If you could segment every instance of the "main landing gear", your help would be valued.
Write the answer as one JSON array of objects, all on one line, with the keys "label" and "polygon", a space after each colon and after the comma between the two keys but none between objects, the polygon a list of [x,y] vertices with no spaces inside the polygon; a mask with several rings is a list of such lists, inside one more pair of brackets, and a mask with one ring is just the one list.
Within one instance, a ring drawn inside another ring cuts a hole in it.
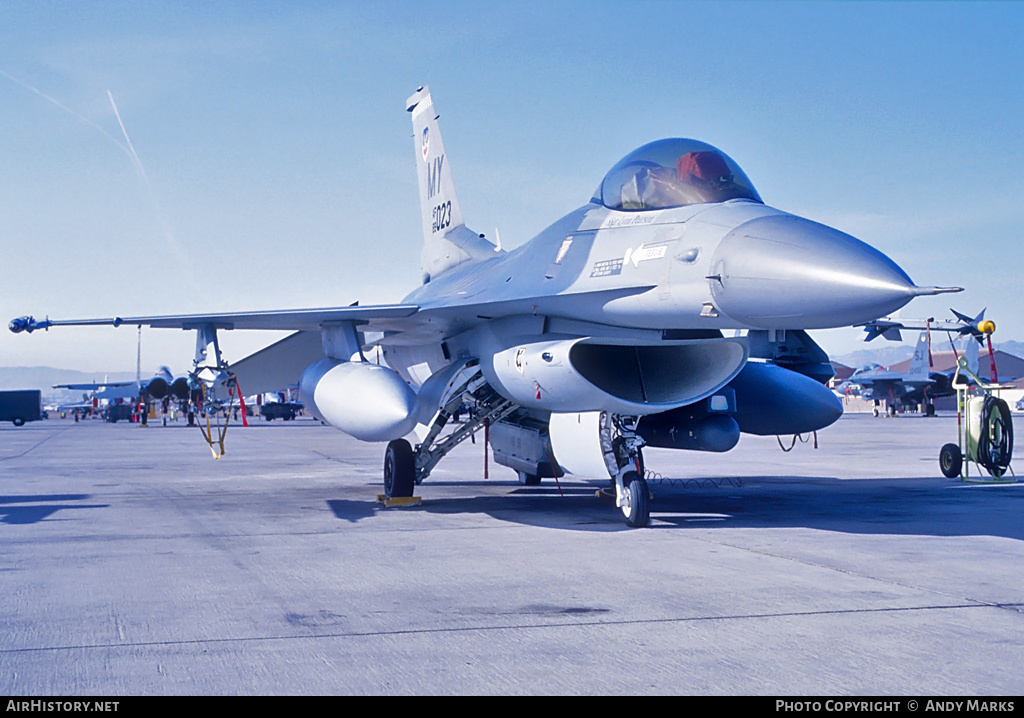
[{"label": "main landing gear", "polygon": [[[434,418],[423,442],[414,447],[405,439],[397,439],[388,443],[385,453],[383,471],[384,501],[412,498],[415,490],[443,457],[487,422],[492,424],[511,414],[519,406],[493,392],[483,384],[475,384],[474,376],[460,385],[453,379],[456,390],[444,392],[447,399]],[[610,491],[628,526],[638,528],[648,526],[650,519],[651,494],[644,473],[641,450],[645,442],[636,432],[639,417],[601,413],[599,426],[600,444],[611,485]],[[464,399],[464,394],[473,397],[476,410],[469,421],[459,426],[445,438],[438,438],[456,409]],[[540,483],[540,477],[520,472],[519,482],[532,486]]]},{"label": "main landing gear", "polygon": [[409,442],[404,439],[392,440],[388,445],[385,453],[384,468],[384,489],[386,498],[405,498],[412,497],[415,485],[415,462],[413,450]]},{"label": "main landing gear", "polygon": [[[406,439],[397,439],[389,442],[385,452],[384,469],[384,481],[385,499],[412,497],[414,488],[424,480],[441,459],[463,441],[471,436],[487,422],[493,423],[503,418],[516,409],[517,405],[493,392],[486,386],[478,366],[474,363],[466,366],[449,380],[442,394],[441,408],[437,412],[423,441],[414,448]],[[446,437],[439,439],[440,434],[468,394],[473,398],[477,409],[470,420],[459,426]]]}]

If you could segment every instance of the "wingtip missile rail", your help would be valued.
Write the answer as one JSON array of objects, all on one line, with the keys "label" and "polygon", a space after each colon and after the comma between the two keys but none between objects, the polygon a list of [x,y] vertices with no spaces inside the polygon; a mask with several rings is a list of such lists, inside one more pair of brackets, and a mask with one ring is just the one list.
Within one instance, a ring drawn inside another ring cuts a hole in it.
[{"label": "wingtip missile rail", "polygon": [[80,325],[85,326],[108,325],[119,327],[124,323],[124,319],[118,317],[84,320],[52,320],[48,317],[43,320],[37,320],[32,316],[28,315],[13,319],[9,323],[8,328],[13,333],[31,333],[37,330],[47,330],[51,327],[65,325]]},{"label": "wingtip missile rail", "polygon": [[17,333],[26,332],[31,333],[38,329],[47,329],[52,325],[49,319],[38,321],[31,316],[23,316],[11,320],[9,324],[9,330],[13,333]]}]

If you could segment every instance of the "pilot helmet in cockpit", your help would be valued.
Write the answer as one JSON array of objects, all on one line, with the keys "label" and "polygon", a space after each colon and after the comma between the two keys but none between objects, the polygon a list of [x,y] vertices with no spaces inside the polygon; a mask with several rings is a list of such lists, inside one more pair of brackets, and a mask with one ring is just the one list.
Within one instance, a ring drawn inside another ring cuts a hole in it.
[{"label": "pilot helmet in cockpit", "polygon": [[676,174],[678,180],[694,186],[701,187],[711,190],[720,190],[733,182],[733,174],[720,154],[715,151],[691,151],[680,156],[676,163]]}]

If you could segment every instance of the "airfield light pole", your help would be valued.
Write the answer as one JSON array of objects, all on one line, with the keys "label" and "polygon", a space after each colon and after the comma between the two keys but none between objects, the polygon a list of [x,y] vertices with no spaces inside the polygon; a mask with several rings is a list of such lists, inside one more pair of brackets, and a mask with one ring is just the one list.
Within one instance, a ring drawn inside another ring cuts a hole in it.
[{"label": "airfield light pole", "polygon": [[137,328],[137,364],[136,379],[137,385],[141,386],[141,323]]}]

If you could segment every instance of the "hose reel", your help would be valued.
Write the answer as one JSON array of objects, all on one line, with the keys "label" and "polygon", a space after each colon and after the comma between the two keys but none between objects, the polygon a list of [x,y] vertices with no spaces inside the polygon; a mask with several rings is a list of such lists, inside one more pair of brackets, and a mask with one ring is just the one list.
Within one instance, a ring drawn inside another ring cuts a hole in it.
[{"label": "hose reel", "polygon": [[973,397],[968,403],[969,427],[967,439],[967,458],[974,461],[996,478],[1002,477],[1007,470],[1011,461],[1013,444],[1013,425],[1009,407],[1004,400],[992,395]]},{"label": "hose reel", "polygon": [[[942,473],[949,478],[959,477],[964,481],[978,480],[970,478],[969,462],[973,462],[988,472],[994,482],[1016,481],[1003,476],[1009,471],[1013,477],[1011,466],[1013,444],[1013,432],[1012,417],[1007,402],[997,395],[1002,386],[995,383],[985,383],[968,369],[966,358],[960,356],[952,382],[957,391],[958,421],[958,442],[946,444],[940,450],[939,460]],[[973,386],[960,376],[962,372],[974,380]]]}]

